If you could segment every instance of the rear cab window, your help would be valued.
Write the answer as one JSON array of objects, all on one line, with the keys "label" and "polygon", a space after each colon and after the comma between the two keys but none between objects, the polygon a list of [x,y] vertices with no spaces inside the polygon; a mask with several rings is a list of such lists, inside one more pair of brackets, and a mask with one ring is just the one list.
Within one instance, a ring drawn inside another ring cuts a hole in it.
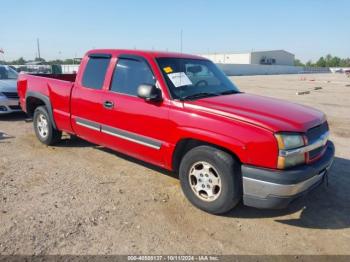
[{"label": "rear cab window", "polygon": [[86,66],[85,70],[83,74],[82,85],[87,88],[96,89],[102,89],[104,82],[107,70],[111,59],[111,55],[105,54],[91,54],[93,55],[89,55],[89,59]]}]

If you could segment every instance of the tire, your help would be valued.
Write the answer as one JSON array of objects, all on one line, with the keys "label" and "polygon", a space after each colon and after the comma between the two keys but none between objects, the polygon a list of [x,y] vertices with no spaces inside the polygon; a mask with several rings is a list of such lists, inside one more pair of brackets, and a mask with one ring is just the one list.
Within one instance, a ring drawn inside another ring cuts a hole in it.
[{"label": "tire", "polygon": [[52,121],[49,115],[45,106],[40,106],[35,109],[34,113],[33,122],[35,133],[40,142],[47,145],[53,145],[57,143],[61,138],[62,133],[58,130],[53,127]]},{"label": "tire", "polygon": [[198,146],[187,152],[180,163],[179,176],[182,189],[186,197],[193,205],[202,210],[214,214],[222,214],[228,212],[239,203],[242,197],[242,180],[239,162],[231,155],[217,148],[209,146]]}]

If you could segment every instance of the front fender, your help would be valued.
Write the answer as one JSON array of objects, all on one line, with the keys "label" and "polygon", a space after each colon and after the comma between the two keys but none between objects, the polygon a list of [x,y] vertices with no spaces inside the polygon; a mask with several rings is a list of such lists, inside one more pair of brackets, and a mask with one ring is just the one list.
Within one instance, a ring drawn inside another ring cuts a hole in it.
[{"label": "front fender", "polygon": [[[172,148],[168,148],[172,151],[168,154],[172,159],[175,149],[179,142],[185,139],[191,139],[218,146],[227,150],[233,154],[242,162],[240,163],[269,168],[275,168],[277,159],[277,144],[271,132],[267,130],[259,128],[247,126],[238,131],[238,127],[232,126],[232,132],[228,134],[225,134],[208,130],[192,127],[183,126],[178,128],[176,133],[178,135]],[[167,160],[171,162],[171,159]]]}]

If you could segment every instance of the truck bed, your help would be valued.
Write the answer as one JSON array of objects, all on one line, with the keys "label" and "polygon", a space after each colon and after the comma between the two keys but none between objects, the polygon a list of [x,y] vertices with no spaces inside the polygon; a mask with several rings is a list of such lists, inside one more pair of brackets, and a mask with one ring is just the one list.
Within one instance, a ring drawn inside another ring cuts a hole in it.
[{"label": "truck bed", "polygon": [[33,76],[38,76],[40,77],[54,79],[66,81],[73,82],[75,82],[76,76],[76,74],[29,74]]},{"label": "truck bed", "polygon": [[70,123],[70,95],[77,74],[20,74],[19,76],[17,85],[21,108],[28,114],[32,114],[31,109],[26,106],[27,101],[40,98],[46,99],[51,104],[45,106],[50,107],[48,110],[52,110],[52,114],[58,129],[68,132],[73,132]]}]

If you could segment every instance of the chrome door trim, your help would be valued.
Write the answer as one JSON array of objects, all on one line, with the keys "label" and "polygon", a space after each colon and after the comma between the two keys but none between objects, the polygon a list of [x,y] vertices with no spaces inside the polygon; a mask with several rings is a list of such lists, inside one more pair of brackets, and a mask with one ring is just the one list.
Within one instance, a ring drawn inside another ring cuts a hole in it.
[{"label": "chrome door trim", "polygon": [[90,121],[85,119],[80,118],[76,118],[75,120],[76,124],[82,126],[96,131],[100,131],[101,127],[101,125],[95,122]]},{"label": "chrome door trim", "polygon": [[147,137],[143,136],[116,128],[104,125],[102,125],[101,128],[101,132],[104,133],[133,142],[139,144],[149,147],[159,150],[160,149],[162,144],[160,141]]},{"label": "chrome door trim", "polygon": [[76,124],[90,129],[116,137],[132,142],[146,146],[155,149],[159,150],[162,146],[162,142],[158,140],[127,131],[105,125],[85,119],[81,118],[76,118],[75,120]]}]

